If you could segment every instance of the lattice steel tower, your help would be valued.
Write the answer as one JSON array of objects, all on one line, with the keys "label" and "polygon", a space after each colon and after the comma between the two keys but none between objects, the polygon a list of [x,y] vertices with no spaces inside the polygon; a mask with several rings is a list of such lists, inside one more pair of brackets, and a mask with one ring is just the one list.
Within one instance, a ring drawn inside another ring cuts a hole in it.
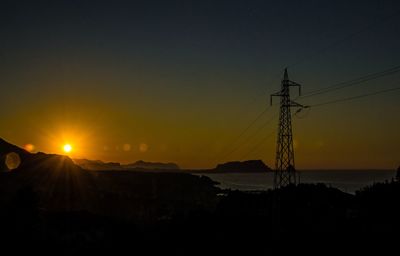
[{"label": "lattice steel tower", "polygon": [[280,111],[276,153],[275,170],[274,179],[274,187],[279,188],[291,184],[298,184],[298,174],[296,173],[295,166],[293,142],[291,118],[291,107],[299,107],[299,111],[302,109],[308,107],[290,100],[290,93],[289,88],[295,86],[299,88],[299,95],[301,95],[301,85],[289,80],[288,77],[287,69],[285,69],[283,79],[281,83],[281,90],[277,93],[271,94],[270,103],[272,106],[272,97],[275,96],[280,97]]}]

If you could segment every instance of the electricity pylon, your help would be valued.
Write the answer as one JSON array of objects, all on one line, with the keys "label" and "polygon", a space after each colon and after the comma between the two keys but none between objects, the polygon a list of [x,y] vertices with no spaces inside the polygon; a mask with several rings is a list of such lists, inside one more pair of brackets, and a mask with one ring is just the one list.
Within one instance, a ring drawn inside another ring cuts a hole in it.
[{"label": "electricity pylon", "polygon": [[289,184],[298,184],[298,176],[295,169],[295,165],[292,130],[291,115],[291,107],[299,107],[298,112],[307,107],[290,100],[290,93],[289,88],[295,86],[299,88],[299,95],[301,95],[301,85],[289,80],[288,77],[287,69],[285,69],[283,79],[281,83],[281,89],[278,93],[270,94],[270,103],[272,106],[272,97],[275,96],[280,97],[280,113],[278,130],[276,154],[274,182],[274,187],[277,188],[283,187]]}]

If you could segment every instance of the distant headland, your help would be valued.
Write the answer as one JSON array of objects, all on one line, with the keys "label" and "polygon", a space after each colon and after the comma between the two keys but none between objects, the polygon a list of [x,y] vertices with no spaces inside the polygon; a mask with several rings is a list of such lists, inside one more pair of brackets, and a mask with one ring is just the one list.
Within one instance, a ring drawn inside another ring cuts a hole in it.
[{"label": "distant headland", "polygon": [[180,170],[180,167],[175,163],[148,162],[141,160],[128,164],[122,164],[115,162],[104,162],[100,160],[76,159],[72,160],[83,169],[99,171],[100,170],[140,170],[138,169],[147,170],[155,170],[159,171],[168,170],[173,171]]},{"label": "distant headland", "polygon": [[193,170],[187,170],[188,172],[195,173],[205,173],[203,174],[210,173],[261,173],[270,172],[273,170],[268,166],[261,160],[248,160],[246,161],[232,161],[220,164],[218,164],[215,168],[211,169]]}]

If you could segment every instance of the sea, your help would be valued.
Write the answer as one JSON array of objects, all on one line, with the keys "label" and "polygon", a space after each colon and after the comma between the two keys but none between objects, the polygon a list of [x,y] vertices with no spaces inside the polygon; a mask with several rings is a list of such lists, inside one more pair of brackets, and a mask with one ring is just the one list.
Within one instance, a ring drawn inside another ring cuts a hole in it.
[{"label": "sea", "polygon": [[[334,187],[344,192],[355,194],[356,191],[375,183],[389,181],[395,178],[396,171],[392,170],[317,170],[312,170],[308,171],[303,171],[299,172],[300,176],[300,183],[309,183],[314,184],[319,183],[323,183],[330,187]],[[213,180],[220,183],[218,186],[223,189],[228,189],[246,191],[261,191],[271,189],[273,188],[273,181],[274,175],[272,171],[268,173],[231,173],[215,174],[203,173],[197,175],[202,175],[207,176]]]}]

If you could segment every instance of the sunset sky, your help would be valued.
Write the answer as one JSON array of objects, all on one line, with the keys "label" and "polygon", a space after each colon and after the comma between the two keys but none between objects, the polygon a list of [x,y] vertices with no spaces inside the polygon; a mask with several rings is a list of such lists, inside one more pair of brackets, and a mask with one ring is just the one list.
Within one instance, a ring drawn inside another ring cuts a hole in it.
[{"label": "sunset sky", "polygon": [[[271,106],[252,126],[248,127],[269,104],[269,95],[278,91],[284,68],[288,66],[289,78],[303,85],[304,93],[395,67],[400,65],[400,4],[399,0],[387,1],[201,1],[192,4],[185,1],[2,1],[0,8],[0,138],[35,152],[62,153],[64,144],[72,145],[70,157],[129,163],[141,159],[146,161],[175,162],[184,168],[208,168],[230,160],[262,159],[268,166],[274,166],[278,105]],[[298,169],[319,168],[397,168],[400,164],[400,90],[355,100],[311,108],[293,117],[293,127],[296,164]],[[312,105],[400,86],[400,72],[329,93],[296,100],[307,105]],[[298,96],[293,90],[293,98]]]}]

